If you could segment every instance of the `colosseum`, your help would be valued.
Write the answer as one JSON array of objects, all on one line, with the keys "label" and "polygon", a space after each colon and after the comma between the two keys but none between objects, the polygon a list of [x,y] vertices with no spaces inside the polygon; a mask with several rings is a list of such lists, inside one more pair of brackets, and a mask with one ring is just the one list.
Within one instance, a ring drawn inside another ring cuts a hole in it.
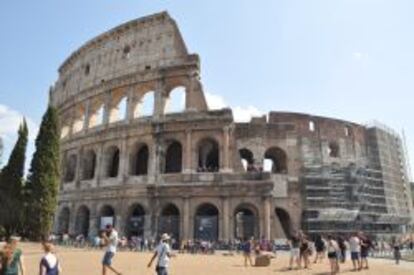
[{"label": "colosseum", "polygon": [[[403,141],[395,132],[381,125],[363,125],[337,119],[292,112],[270,112],[267,116],[253,118],[247,123],[235,123],[231,109],[209,110],[200,80],[200,61],[198,55],[189,53],[175,21],[165,11],[128,22],[93,38],[69,56],[59,69],[59,77],[50,91],[50,101],[59,111],[61,126],[62,177],[54,228],[55,232],[93,236],[108,223],[113,223],[121,235],[153,238],[166,231],[176,239],[230,240],[248,237],[272,239],[287,237],[299,228],[311,234],[363,230],[372,234],[388,234],[402,232],[408,228],[412,220],[412,203]],[[172,110],[170,103],[178,94],[184,108]]]}]

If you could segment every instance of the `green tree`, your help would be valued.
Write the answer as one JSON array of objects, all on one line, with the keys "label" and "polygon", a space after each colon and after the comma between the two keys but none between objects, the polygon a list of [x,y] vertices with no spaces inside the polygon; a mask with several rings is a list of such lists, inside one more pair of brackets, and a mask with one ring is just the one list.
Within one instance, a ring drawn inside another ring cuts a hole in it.
[{"label": "green tree", "polygon": [[28,129],[25,119],[19,127],[17,141],[11,153],[7,164],[2,170],[0,174],[0,223],[4,229],[7,237],[17,232],[22,221],[23,205],[22,201],[23,187],[23,180],[25,168],[26,152],[28,137]]},{"label": "green tree", "polygon": [[59,170],[59,134],[58,115],[55,107],[49,106],[42,119],[38,135],[35,142],[35,152],[32,159],[27,182],[25,186],[26,210],[26,217],[25,221],[26,235],[35,240],[39,240],[48,236],[52,226],[55,209],[57,205],[57,196],[60,179]]}]

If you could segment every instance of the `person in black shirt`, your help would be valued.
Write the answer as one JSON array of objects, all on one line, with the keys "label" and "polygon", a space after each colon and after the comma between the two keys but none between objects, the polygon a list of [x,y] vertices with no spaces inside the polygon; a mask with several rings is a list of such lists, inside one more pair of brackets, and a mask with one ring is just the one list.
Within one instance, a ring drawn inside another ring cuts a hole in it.
[{"label": "person in black shirt", "polygon": [[321,262],[324,257],[325,250],[326,248],[325,243],[320,235],[319,234],[316,238],[315,243],[314,242],[316,252],[315,256],[314,263],[317,263],[319,258],[319,262]]},{"label": "person in black shirt", "polygon": [[361,268],[364,269],[369,269],[368,261],[368,257],[369,251],[372,245],[372,243],[370,239],[361,232],[359,233],[359,237],[361,241]]}]

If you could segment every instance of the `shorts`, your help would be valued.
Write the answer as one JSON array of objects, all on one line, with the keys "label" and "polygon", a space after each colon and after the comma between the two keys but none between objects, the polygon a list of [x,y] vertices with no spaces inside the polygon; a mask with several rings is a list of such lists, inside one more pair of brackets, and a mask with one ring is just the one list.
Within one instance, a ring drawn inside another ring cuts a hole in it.
[{"label": "shorts", "polygon": [[102,262],[103,265],[110,266],[112,265],[112,260],[115,254],[112,252],[106,251],[108,252],[105,252]]},{"label": "shorts", "polygon": [[157,275],[168,275],[167,268],[165,267],[160,266],[156,266],[156,269]]},{"label": "shorts", "polygon": [[290,250],[291,256],[292,257],[299,257],[300,255],[300,249],[298,248],[293,248]]},{"label": "shorts", "polygon": [[337,253],[335,252],[329,252],[327,255],[329,259],[337,259]]},{"label": "shorts", "polygon": [[367,258],[368,256],[368,251],[361,251],[361,258]]},{"label": "shorts", "polygon": [[354,260],[359,260],[360,255],[359,254],[361,253],[357,252],[351,252],[351,259]]}]

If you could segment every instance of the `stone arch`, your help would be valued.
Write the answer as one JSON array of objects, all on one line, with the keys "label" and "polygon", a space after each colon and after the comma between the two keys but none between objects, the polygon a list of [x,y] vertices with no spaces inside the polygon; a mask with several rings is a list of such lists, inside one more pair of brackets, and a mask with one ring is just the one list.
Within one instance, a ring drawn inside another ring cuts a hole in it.
[{"label": "stone arch", "polygon": [[219,237],[219,211],[217,207],[213,204],[209,203],[203,203],[198,206],[194,216],[194,238],[199,240],[212,241],[217,241]]},{"label": "stone arch", "polygon": [[289,214],[286,210],[282,208],[276,207],[275,210],[276,217],[279,219],[281,226],[283,230],[284,235],[288,238],[289,238],[292,236],[293,232],[292,222]]},{"label": "stone arch", "polygon": [[60,211],[59,215],[58,216],[58,232],[56,233],[60,234],[69,233],[70,217],[70,211],[69,207],[63,207]]},{"label": "stone arch", "polygon": [[154,114],[155,98],[155,92],[153,91],[146,91],[141,97],[136,104],[134,108],[134,118],[149,116],[151,116]]},{"label": "stone arch", "polygon": [[169,142],[165,155],[165,158],[164,173],[181,173],[182,169],[182,147],[181,143],[175,140],[173,140]]},{"label": "stone arch", "polygon": [[253,237],[257,239],[259,236],[259,213],[256,207],[251,204],[246,204],[244,203],[237,206],[234,211],[234,237],[238,239],[247,239]]},{"label": "stone arch", "polygon": [[67,137],[69,135],[70,131],[70,127],[66,124],[62,125],[60,132],[60,138],[63,139]]},{"label": "stone arch", "polygon": [[243,148],[239,150],[239,153],[241,160],[243,166],[246,171],[250,171],[254,170],[254,154],[250,150],[246,148]]},{"label": "stone arch", "polygon": [[83,205],[78,208],[76,216],[75,227],[75,231],[76,235],[82,234],[86,237],[88,236],[89,232],[90,215],[90,211],[88,207],[85,205]]},{"label": "stone arch", "polygon": [[186,96],[187,90],[186,92],[186,87],[182,86],[178,86],[173,89],[168,93],[168,97],[165,103],[164,109],[164,113],[166,114],[171,113],[177,113],[185,111],[186,105]]},{"label": "stone arch", "polygon": [[127,116],[127,97],[123,95],[118,95],[120,96],[117,96],[113,103],[109,113],[110,113],[109,118],[109,123],[112,123],[120,121],[125,120]]},{"label": "stone arch", "polygon": [[145,209],[141,204],[137,203],[132,205],[129,209],[128,214],[128,218],[126,222],[126,234],[128,237],[135,236],[143,237],[145,232],[146,213]]},{"label": "stone arch", "polygon": [[330,141],[328,145],[328,152],[329,156],[333,158],[337,158],[340,157],[340,147],[338,143],[339,142],[334,141]]},{"label": "stone arch", "polygon": [[82,180],[91,180],[95,177],[96,163],[97,157],[95,152],[93,149],[89,149],[83,154],[82,163]]},{"label": "stone arch", "polygon": [[180,238],[180,213],[179,209],[176,205],[172,203],[168,203],[162,208],[159,216],[158,227],[158,235],[165,233],[169,234],[171,236],[178,241]]},{"label": "stone arch", "polygon": [[78,106],[75,110],[75,117],[73,121],[72,128],[72,133],[77,133],[83,130],[84,125],[85,121],[85,110],[83,106]]},{"label": "stone arch", "polygon": [[204,138],[199,142],[197,147],[198,153],[198,171],[203,172],[218,172],[220,167],[220,160],[219,143],[215,139],[211,138]]},{"label": "stone arch", "polygon": [[69,157],[67,157],[64,163],[64,182],[71,182],[75,180],[77,164],[77,155],[75,154],[70,154]]},{"label": "stone arch", "polygon": [[120,151],[118,147],[116,146],[110,146],[110,147],[106,149],[105,154],[106,163],[105,167],[106,167],[105,171],[106,175],[105,176],[109,178],[113,178],[117,177],[119,173],[120,157]]},{"label": "stone arch", "polygon": [[146,175],[148,174],[149,154],[149,150],[148,146],[144,143],[138,143],[136,144],[135,144],[133,152],[130,157],[130,174],[139,176],[140,175]]},{"label": "stone arch", "polygon": [[264,163],[265,171],[266,171],[278,174],[287,174],[288,170],[287,161],[287,155],[284,150],[278,147],[272,147],[268,149],[267,149],[264,156],[265,161],[269,161],[271,163],[268,168],[266,164],[267,163]]},{"label": "stone arch", "polygon": [[103,124],[104,120],[104,104],[102,103],[95,103],[97,104],[93,104],[90,111],[89,120],[89,124],[88,122],[89,128],[92,128]]},{"label": "stone arch", "polygon": [[115,226],[117,221],[116,220],[115,209],[110,205],[107,204],[102,206],[99,212],[98,227],[100,230],[104,229],[107,224],[111,224],[114,226]]}]

